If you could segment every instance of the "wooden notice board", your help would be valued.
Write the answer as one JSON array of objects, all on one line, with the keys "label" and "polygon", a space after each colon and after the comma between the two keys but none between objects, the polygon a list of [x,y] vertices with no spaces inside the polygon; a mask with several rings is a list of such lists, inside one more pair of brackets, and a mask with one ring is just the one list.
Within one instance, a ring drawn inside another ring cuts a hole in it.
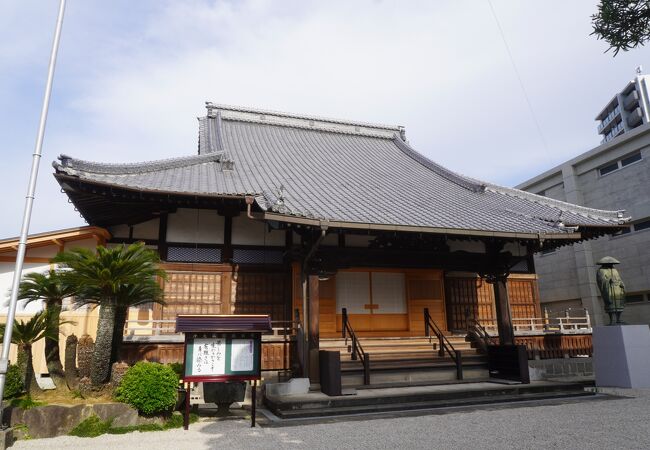
[{"label": "wooden notice board", "polygon": [[261,333],[193,333],[186,336],[185,353],[184,381],[203,382],[258,380],[261,376]]},{"label": "wooden notice board", "polygon": [[261,379],[261,333],[272,331],[269,315],[178,315],[176,319],[176,331],[184,333],[184,356],[183,381],[186,386],[184,428],[188,430],[190,404],[188,382],[206,382],[251,381],[251,426],[255,427],[256,382]]}]

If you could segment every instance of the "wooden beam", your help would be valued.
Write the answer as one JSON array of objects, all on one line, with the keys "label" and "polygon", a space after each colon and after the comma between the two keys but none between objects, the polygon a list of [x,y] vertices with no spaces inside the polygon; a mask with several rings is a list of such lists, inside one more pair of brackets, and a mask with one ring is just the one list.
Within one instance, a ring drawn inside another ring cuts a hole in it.
[{"label": "wooden beam", "polygon": [[[41,247],[51,245],[59,245],[58,242],[68,242],[89,239],[100,236],[105,239],[110,238],[110,233],[105,229],[93,226],[82,227],[45,233],[41,233],[28,236],[27,243],[27,248]],[[0,252],[16,251],[18,246],[18,238],[0,240]]]},{"label": "wooden beam", "polygon": [[319,317],[320,313],[319,308],[319,281],[317,275],[308,275],[308,312],[309,316],[308,329],[308,346],[309,368],[309,378],[312,383],[319,383]]}]

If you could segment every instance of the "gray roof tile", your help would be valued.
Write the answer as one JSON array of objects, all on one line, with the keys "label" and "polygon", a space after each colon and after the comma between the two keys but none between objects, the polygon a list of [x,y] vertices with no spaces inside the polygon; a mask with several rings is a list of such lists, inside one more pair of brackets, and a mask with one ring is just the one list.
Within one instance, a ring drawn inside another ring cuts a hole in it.
[{"label": "gray roof tile", "polygon": [[[199,119],[199,155],[135,164],[103,164],[84,161],[62,156],[54,165],[57,172],[75,176],[87,181],[129,188],[170,193],[227,196],[254,195],[261,209],[271,210],[282,187],[286,215],[355,223],[412,226],[514,233],[556,233],[564,231],[563,226],[612,227],[623,223],[621,212],[595,210],[472,179],[446,169],[413,150],[403,139],[403,128],[208,104],[208,116]],[[224,170],[228,160],[234,163],[230,170]]]}]

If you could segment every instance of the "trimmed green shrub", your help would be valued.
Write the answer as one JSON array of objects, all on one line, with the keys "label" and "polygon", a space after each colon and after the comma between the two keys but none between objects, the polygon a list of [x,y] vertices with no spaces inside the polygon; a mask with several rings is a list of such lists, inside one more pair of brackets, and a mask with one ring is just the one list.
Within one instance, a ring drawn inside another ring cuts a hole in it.
[{"label": "trimmed green shrub", "polygon": [[172,368],[163,364],[148,362],[138,362],[126,372],[115,392],[117,400],[133,405],[140,412],[147,415],[170,411],[175,404],[177,399],[178,377]]},{"label": "trimmed green shrub", "polygon": [[21,375],[20,370],[18,366],[13,364],[9,366],[6,375],[5,383],[4,398],[6,399],[14,397],[24,392],[24,386]]},{"label": "trimmed green shrub", "polygon": [[179,379],[180,380],[183,376],[183,363],[175,362],[173,363],[169,363],[168,365],[177,375]]},{"label": "trimmed green shrub", "polygon": [[102,421],[97,415],[92,415],[81,422],[69,432],[69,435],[80,437],[96,437],[106,433],[111,428],[112,420]]}]

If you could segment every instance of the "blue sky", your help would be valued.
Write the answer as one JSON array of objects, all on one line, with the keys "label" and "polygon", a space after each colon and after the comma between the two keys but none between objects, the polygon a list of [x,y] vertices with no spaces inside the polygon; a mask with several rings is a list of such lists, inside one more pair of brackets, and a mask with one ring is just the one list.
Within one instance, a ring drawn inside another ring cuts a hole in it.
[{"label": "blue sky", "polygon": [[[61,152],[83,159],[111,162],[139,161],[192,154],[196,151],[197,117],[203,114],[206,101],[392,124],[405,125],[410,144],[429,157],[458,172],[505,185],[516,184],[598,144],[594,118],[611,96],[633,77],[637,64],[650,65],[650,46],[612,57],[605,44],[589,36],[596,0],[516,2],[492,0],[544,137],[536,128],[486,0],[410,1],[198,1],[128,1],[68,0],[31,230],[36,232],[84,224],[52,177],[51,163]],[[54,0],[4,0],[0,5],[0,176],[4,195],[0,238],[18,235],[58,3]]]}]

